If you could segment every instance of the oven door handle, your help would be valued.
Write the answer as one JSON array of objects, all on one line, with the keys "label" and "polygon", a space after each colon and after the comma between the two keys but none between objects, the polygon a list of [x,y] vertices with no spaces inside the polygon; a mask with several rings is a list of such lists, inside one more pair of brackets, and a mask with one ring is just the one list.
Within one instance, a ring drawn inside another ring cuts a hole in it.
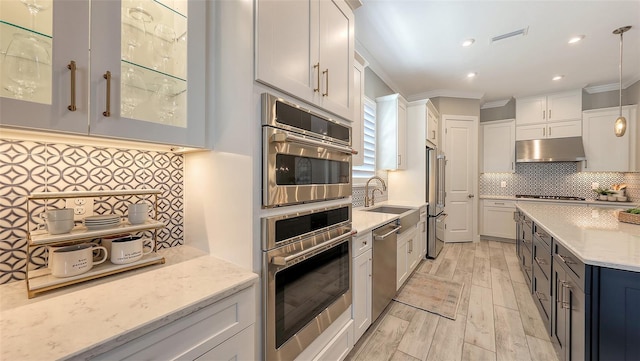
[{"label": "oven door handle", "polygon": [[281,256],[275,256],[271,258],[271,263],[279,266],[285,266],[294,260],[298,258],[303,257],[318,250],[325,248],[330,248],[340,243],[345,239],[353,236],[358,232],[354,231],[350,232],[309,248],[305,250],[285,257]]},{"label": "oven door handle", "polygon": [[276,132],[272,137],[271,142],[288,142],[301,144],[322,147],[334,150],[348,154],[356,155],[358,152],[350,147],[346,147],[327,143],[306,138],[297,136],[284,132]]}]

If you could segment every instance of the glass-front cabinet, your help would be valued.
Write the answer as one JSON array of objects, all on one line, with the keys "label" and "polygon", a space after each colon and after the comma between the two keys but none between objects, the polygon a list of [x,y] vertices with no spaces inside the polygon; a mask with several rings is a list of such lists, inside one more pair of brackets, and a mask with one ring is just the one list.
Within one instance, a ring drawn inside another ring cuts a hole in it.
[{"label": "glass-front cabinet", "polygon": [[1,76],[0,105],[3,125],[95,135],[181,145],[204,146],[205,67],[205,2],[181,0],[129,0],[117,1],[97,0],[89,1],[67,0],[0,0],[0,24]]}]

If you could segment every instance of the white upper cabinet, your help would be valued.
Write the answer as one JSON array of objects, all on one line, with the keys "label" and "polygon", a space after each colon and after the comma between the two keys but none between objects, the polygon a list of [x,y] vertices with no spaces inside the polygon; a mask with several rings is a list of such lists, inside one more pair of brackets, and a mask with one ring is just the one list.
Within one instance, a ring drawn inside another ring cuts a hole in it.
[{"label": "white upper cabinet", "polygon": [[582,124],[581,120],[582,112],[582,90],[576,90],[574,91],[550,94],[545,96],[540,96],[521,98],[516,98],[516,139],[521,140],[580,136],[582,132]]},{"label": "white upper cabinet", "polygon": [[640,169],[640,157],[638,153],[638,133],[636,112],[637,106],[623,106],[622,112],[627,120],[627,130],[623,137],[616,137],[614,131],[614,123],[619,115],[619,107],[590,110],[583,112],[583,141],[586,159],[582,171],[607,172],[634,172]]},{"label": "white upper cabinet", "polygon": [[546,113],[547,109],[546,96],[536,96],[538,97],[516,98],[516,117],[518,125],[533,124],[543,123],[546,122]]},{"label": "white upper cabinet", "polygon": [[[352,148],[358,152],[357,154],[352,157],[352,166],[359,166],[364,164],[364,68],[364,60],[356,54],[356,60],[354,63],[354,86],[353,109],[354,113],[351,126],[352,126]],[[363,62],[359,62],[360,58]]]},{"label": "white upper cabinet", "polygon": [[[206,7],[203,1],[177,1],[169,2],[124,0],[120,1],[93,1],[91,7],[91,79],[90,134],[129,139],[139,139],[162,143],[197,146],[204,146],[205,102],[205,25]],[[111,80],[107,79],[107,72],[111,73]]]},{"label": "white upper cabinet", "polygon": [[353,104],[354,22],[353,12],[343,0],[316,1],[312,0],[292,1],[257,0],[256,5],[256,79],[349,120],[353,118]]},{"label": "white upper cabinet", "polygon": [[[87,134],[88,128],[87,90],[89,55],[89,11],[90,5],[88,1],[42,1],[43,6],[35,15],[31,15],[27,6],[17,0],[1,0],[0,8],[0,124],[4,126],[12,126],[30,129],[51,130],[82,134]],[[72,106],[71,87],[73,79],[76,86],[75,111],[68,108]],[[77,68],[74,79],[74,72],[67,68],[73,62]]]},{"label": "white upper cabinet", "polygon": [[[30,24],[35,24],[36,32],[22,26],[24,14],[14,10],[23,7],[20,0],[2,1],[2,42],[9,38],[20,39],[10,41],[10,48],[20,47],[34,58],[4,56],[2,67],[2,125],[130,139],[177,145],[204,146],[205,140],[204,124],[205,64],[205,3],[197,1],[176,1],[164,3],[150,0],[136,1],[41,1],[46,6],[33,17]],[[51,32],[38,28],[48,15]],[[24,89],[19,92],[6,90],[17,88],[15,84]],[[26,36],[3,36],[12,33]]]},{"label": "white upper cabinet", "polygon": [[439,120],[439,114],[435,107],[431,101],[427,101],[426,108],[426,140],[432,144],[437,147],[438,146],[439,132],[439,126],[438,128]]},{"label": "white upper cabinet", "polygon": [[515,173],[515,120],[511,119],[481,123],[482,157],[481,172],[486,173]]},{"label": "white upper cabinet", "polygon": [[377,122],[376,138],[377,148],[376,160],[378,169],[389,170],[395,170],[406,169],[407,159],[407,145],[406,141],[407,117],[407,102],[398,94],[393,94],[387,96],[376,98]]}]

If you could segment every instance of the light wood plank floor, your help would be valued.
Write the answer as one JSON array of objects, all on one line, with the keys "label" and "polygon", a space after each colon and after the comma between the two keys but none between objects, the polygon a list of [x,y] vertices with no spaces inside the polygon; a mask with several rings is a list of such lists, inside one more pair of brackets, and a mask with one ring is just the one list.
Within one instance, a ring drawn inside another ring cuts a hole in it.
[{"label": "light wood plank floor", "polygon": [[465,283],[455,321],[393,301],[357,343],[346,359],[350,361],[422,360],[473,361],[493,360],[524,361],[554,361],[558,359],[533,300],[529,293],[519,266],[514,244],[491,241],[482,241],[478,243],[446,244],[437,260],[425,260],[419,266],[421,271]]}]

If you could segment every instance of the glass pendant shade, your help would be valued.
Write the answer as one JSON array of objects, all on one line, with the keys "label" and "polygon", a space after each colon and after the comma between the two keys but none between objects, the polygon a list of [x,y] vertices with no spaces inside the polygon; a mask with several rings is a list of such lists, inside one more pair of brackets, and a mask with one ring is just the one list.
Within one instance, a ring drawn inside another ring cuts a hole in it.
[{"label": "glass pendant shade", "polygon": [[625,134],[627,126],[627,121],[625,117],[624,116],[620,116],[616,119],[614,127],[615,134],[617,137],[621,137]]}]

